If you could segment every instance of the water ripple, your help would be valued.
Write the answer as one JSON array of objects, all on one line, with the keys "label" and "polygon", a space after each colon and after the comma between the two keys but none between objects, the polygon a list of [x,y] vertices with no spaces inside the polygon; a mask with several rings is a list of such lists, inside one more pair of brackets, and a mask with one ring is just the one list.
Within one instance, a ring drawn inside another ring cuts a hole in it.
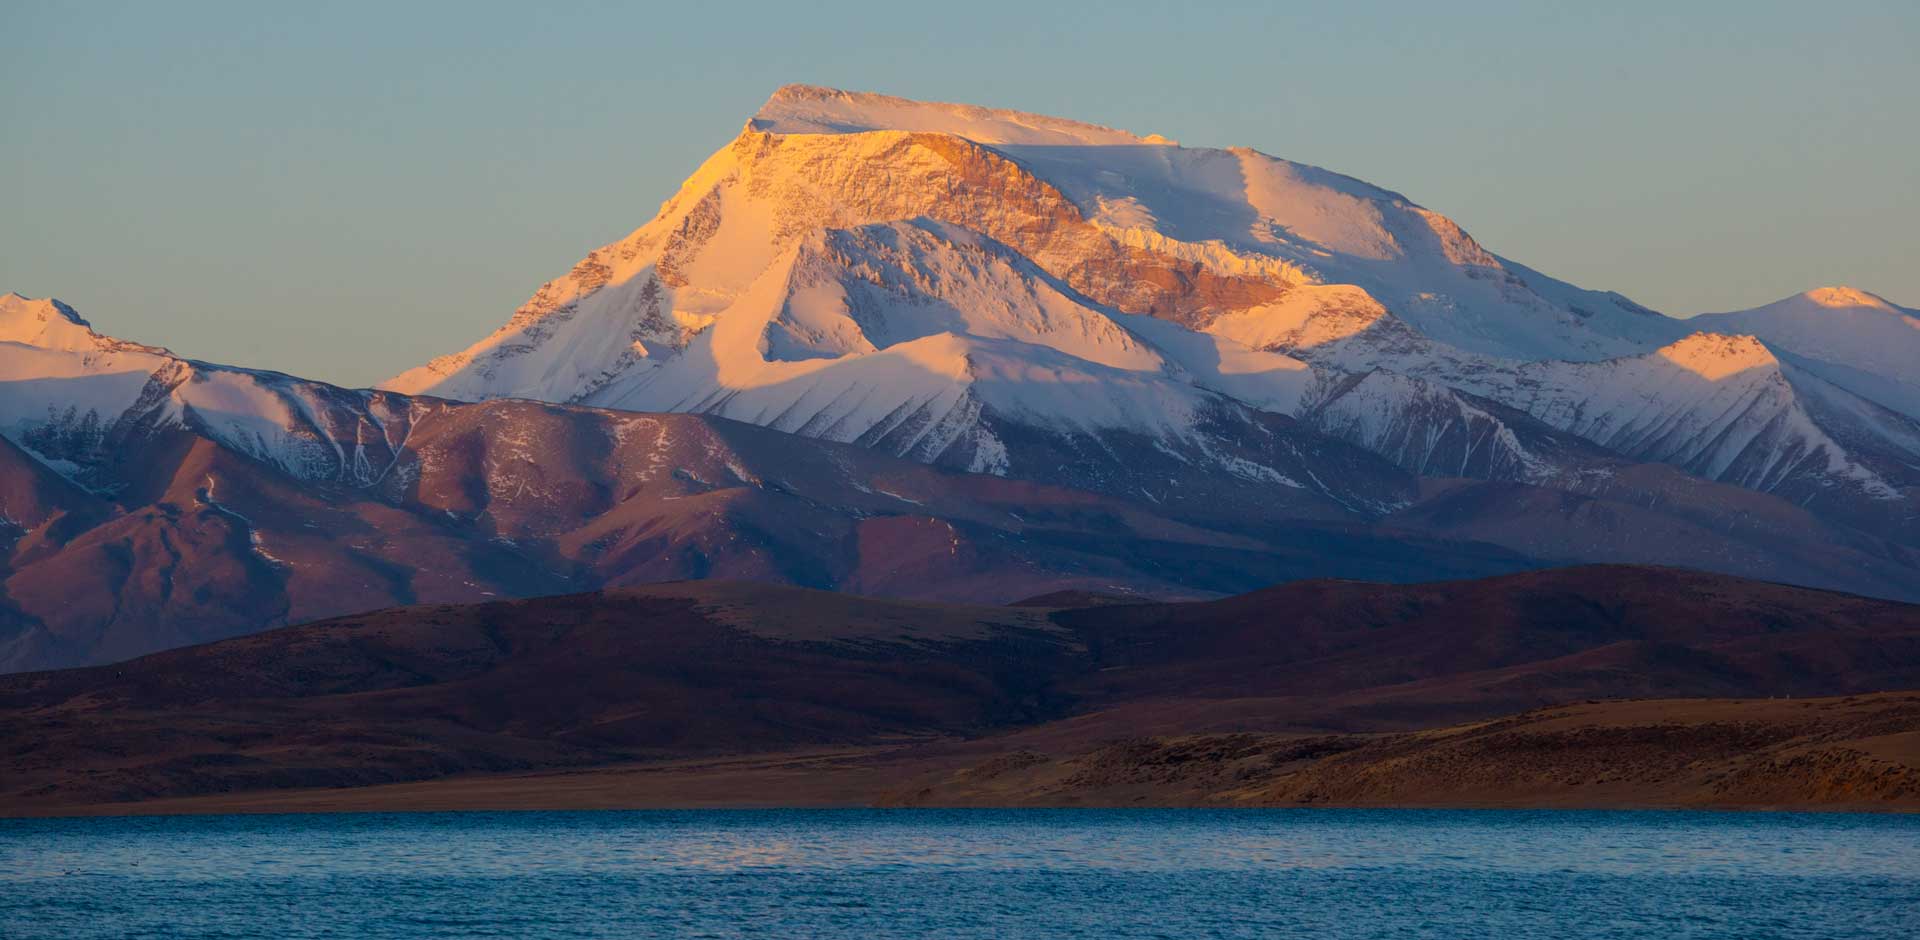
[{"label": "water ripple", "polygon": [[1812,938],[1920,936],[1920,818],[1851,815],[1284,810],[1262,811],[1026,811],[742,811],[299,815],[0,821],[0,935],[11,938],[817,937],[1213,937]]}]

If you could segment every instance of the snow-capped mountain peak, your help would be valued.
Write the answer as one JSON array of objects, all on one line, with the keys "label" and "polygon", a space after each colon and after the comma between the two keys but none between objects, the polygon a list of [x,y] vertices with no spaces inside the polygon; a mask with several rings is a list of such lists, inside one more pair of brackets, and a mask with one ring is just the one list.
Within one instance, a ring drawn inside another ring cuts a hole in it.
[{"label": "snow-capped mountain peak", "polygon": [[11,342],[42,348],[74,351],[101,349],[104,344],[114,342],[94,332],[89,323],[69,306],[53,298],[31,299],[14,292],[0,293],[0,342]]},{"label": "snow-capped mountain peak", "polygon": [[1753,336],[1697,332],[1656,351],[1655,355],[1684,370],[1709,381],[1717,381],[1755,369],[1778,369],[1779,362],[1768,348]]},{"label": "snow-capped mountain peak", "polygon": [[949,134],[989,145],[1071,146],[1172,145],[1172,141],[1158,135],[1143,136],[1093,124],[1011,110],[941,102],[926,102],[873,93],[849,91],[792,83],[778,89],[748,124],[750,130],[779,134],[844,134],[886,130]]},{"label": "snow-capped mountain peak", "polygon": [[1548,475],[1520,446],[1538,427],[1495,447],[1435,445],[1423,425],[1443,420],[1473,442],[1514,417],[1500,406],[1629,458],[1673,463],[1701,476],[1795,496],[1832,491],[1904,499],[1911,422],[1899,415],[1903,377],[1920,366],[1908,315],[1861,291],[1822,288],[1796,300],[1826,318],[1810,331],[1807,316],[1766,310],[1686,322],[1666,317],[1612,293],[1582,290],[1494,254],[1452,220],[1384,187],[1244,148],[1206,149],[1038,114],[791,85],[776,92],[738,137],[702,163],[652,221],[546,284],[493,337],[389,381],[391,390],[464,399],[523,397],[627,409],[704,412],[973,469],[1018,474],[1058,465],[1058,453],[1019,444],[1038,436],[1125,434],[1205,464],[1248,409],[1289,416],[1412,467],[1484,467],[1534,480]]},{"label": "snow-capped mountain peak", "polygon": [[14,291],[0,292],[0,324],[10,337],[16,324],[31,321],[40,322],[58,320],[84,327],[90,326],[73,308],[55,298],[29,298]]},{"label": "snow-capped mountain peak", "polygon": [[1145,314],[1267,347],[1348,335],[1384,312],[1460,349],[1515,358],[1599,359],[1644,351],[1649,312],[1615,295],[1585,292],[1510,264],[1476,243],[1458,224],[1393,192],[1347,176],[1244,149],[1187,148],[1156,138],[1038,114],[790,85],[776,92],[736,139],[705,161],[651,221],[626,238],[592,252],[567,275],[545,284],[494,336],[388,381],[387,389],[465,399],[510,397],[573,401],[679,352],[808,232],[927,218],[979,234],[1009,247],[1074,290],[1123,314]]},{"label": "snow-capped mountain peak", "polygon": [[1890,313],[1899,313],[1898,308],[1883,298],[1870,292],[1842,285],[1816,288],[1781,303],[1789,303],[1796,299],[1803,299],[1810,304],[1823,308],[1841,308],[1860,307],[1875,308]]},{"label": "snow-capped mountain peak", "polygon": [[393,460],[414,406],[397,396],[340,389],[278,373],[186,360],[163,348],[125,341],[95,331],[73,308],[54,300],[33,300],[10,294],[0,296],[0,434],[69,479],[91,487],[96,466],[109,465],[128,436],[182,428],[212,438],[233,450],[274,465],[298,478],[365,483],[378,478]]},{"label": "snow-capped mountain peak", "polygon": [[1790,322],[1820,323],[1836,318],[1869,318],[1877,316],[1898,322],[1910,329],[1920,330],[1920,316],[1913,310],[1901,307],[1874,293],[1854,287],[1838,285],[1816,288],[1754,308],[1729,313],[1703,314],[1690,321],[1711,323],[1734,319],[1778,326]]},{"label": "snow-capped mountain peak", "polygon": [[1692,328],[1755,335],[1795,365],[1857,395],[1913,418],[1920,419],[1920,311],[1904,308],[1870,292],[1852,287],[1836,286],[1815,289],[1746,311],[1700,315],[1684,322]]}]

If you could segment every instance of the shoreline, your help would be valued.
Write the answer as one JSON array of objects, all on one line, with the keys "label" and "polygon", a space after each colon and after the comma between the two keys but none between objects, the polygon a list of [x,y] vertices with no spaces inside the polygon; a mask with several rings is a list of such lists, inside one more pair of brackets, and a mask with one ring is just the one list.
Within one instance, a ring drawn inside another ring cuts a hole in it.
[{"label": "shoreline", "polygon": [[1636,700],[1581,703],[1425,731],[1346,734],[1215,732],[1093,740],[1084,716],[990,737],[449,776],[355,787],[291,787],[100,803],[10,797],[0,801],[0,818],[32,818],[228,814],[752,809],[1168,809],[1311,808],[1437,810],[1694,811],[1906,814],[1920,812],[1920,692],[1891,692],[1823,699],[1729,700]]},{"label": "shoreline", "polygon": [[1586,804],[1472,802],[1468,803],[1316,803],[1249,805],[1202,803],[987,803],[909,805],[851,802],[686,802],[615,804],[529,801],[521,804],[419,805],[405,799],[387,803],[375,798],[363,805],[345,806],[324,798],[333,791],[296,791],[270,801],[187,798],[131,803],[51,807],[43,811],[0,810],[0,822],[69,819],[125,819],[167,817],[493,814],[548,813],[817,812],[1114,812],[1118,811],[1255,813],[1279,811],[1367,811],[1421,813],[1462,812],[1643,813],[1704,813],[1734,815],[1845,815],[1906,816],[1920,814],[1920,805],[1832,804],[1714,804],[1620,803]]}]

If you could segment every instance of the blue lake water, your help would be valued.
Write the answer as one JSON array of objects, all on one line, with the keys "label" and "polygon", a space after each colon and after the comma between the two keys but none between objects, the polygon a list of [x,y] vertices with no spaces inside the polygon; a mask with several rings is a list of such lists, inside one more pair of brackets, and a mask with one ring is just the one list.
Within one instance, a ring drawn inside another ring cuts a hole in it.
[{"label": "blue lake water", "polygon": [[1258,811],[750,811],[386,814],[0,820],[0,938],[885,937],[1787,938],[1920,937],[1920,818],[1864,815],[1286,810]]}]

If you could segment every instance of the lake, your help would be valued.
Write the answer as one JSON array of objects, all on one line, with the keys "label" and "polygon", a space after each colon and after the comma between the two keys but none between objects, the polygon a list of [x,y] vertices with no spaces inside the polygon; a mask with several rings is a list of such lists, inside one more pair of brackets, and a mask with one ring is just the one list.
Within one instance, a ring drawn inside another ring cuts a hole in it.
[{"label": "lake", "polygon": [[1903,816],[1633,812],[1277,810],[807,810],[376,814],[0,820],[0,937],[27,938],[772,937],[1167,937],[1831,938],[1920,936],[1920,818]]}]

